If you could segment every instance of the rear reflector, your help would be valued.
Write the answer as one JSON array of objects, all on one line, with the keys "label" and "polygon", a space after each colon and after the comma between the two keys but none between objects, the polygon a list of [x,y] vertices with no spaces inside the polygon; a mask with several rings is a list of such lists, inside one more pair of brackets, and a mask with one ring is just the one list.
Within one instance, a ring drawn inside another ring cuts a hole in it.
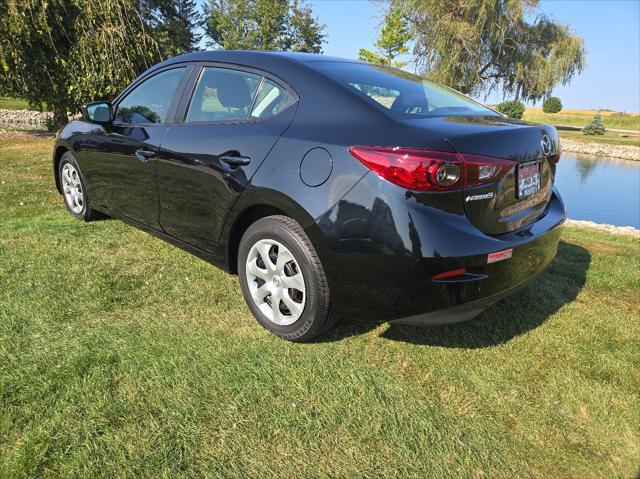
[{"label": "rear reflector", "polygon": [[516,162],[509,160],[478,155],[395,147],[352,146],[348,149],[351,154],[368,168],[386,180],[405,188],[418,191],[453,191],[497,181],[504,176],[515,166]]},{"label": "rear reflector", "polygon": [[440,273],[433,276],[432,279],[437,280],[447,279],[452,278],[464,276],[466,269],[464,268],[459,268],[457,269],[456,269]]},{"label": "rear reflector", "polygon": [[503,260],[508,259],[512,257],[513,250],[510,247],[510,249],[488,254],[487,259],[487,263],[494,263]]}]

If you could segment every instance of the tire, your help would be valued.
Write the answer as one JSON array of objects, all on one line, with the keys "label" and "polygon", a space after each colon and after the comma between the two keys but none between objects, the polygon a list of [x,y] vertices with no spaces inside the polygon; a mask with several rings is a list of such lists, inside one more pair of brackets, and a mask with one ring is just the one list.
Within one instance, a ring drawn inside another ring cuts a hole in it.
[{"label": "tire", "polygon": [[71,215],[79,217],[86,221],[93,221],[104,217],[103,214],[92,208],[91,203],[84,179],[79,167],[72,154],[67,151],[62,156],[58,166],[58,171],[64,202],[67,209]]},{"label": "tire", "polygon": [[[238,256],[238,270],[242,292],[248,306],[259,323],[265,328],[281,338],[295,342],[306,342],[321,334],[332,327],[336,322],[331,310],[329,288],[322,265],[313,246],[301,227],[296,221],[288,217],[279,215],[262,218],[251,225],[244,234],[240,242]],[[277,300],[277,311],[274,306],[273,297]],[[269,265],[265,263],[265,256],[268,257]]]}]

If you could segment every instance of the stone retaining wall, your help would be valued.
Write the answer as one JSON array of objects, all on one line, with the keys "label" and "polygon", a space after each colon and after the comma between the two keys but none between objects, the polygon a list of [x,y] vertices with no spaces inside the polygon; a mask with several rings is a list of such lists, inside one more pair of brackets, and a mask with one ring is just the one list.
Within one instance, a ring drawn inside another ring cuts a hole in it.
[{"label": "stone retaining wall", "polygon": [[617,158],[640,161],[640,147],[632,145],[621,145],[603,144],[591,142],[587,142],[561,137],[560,141],[562,146],[563,151]]},{"label": "stone retaining wall", "polygon": [[26,110],[18,110],[0,109],[0,125],[9,126],[17,128],[36,129],[46,129],[47,119],[52,119],[52,114],[48,112],[42,112]]}]

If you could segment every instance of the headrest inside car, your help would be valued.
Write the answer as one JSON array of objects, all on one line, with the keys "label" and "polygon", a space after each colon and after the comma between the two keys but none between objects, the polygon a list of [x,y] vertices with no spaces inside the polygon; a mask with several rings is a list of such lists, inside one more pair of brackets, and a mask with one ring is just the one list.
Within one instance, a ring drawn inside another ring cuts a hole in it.
[{"label": "headrest inside car", "polygon": [[237,75],[229,74],[216,74],[207,76],[205,83],[206,87],[217,90],[217,98],[224,107],[237,108],[248,108],[251,102],[251,95],[245,79]]}]

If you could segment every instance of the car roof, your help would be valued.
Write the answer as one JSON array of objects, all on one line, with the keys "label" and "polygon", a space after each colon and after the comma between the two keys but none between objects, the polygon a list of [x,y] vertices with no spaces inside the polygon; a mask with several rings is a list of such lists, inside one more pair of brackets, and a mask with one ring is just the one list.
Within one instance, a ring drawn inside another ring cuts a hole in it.
[{"label": "car roof", "polygon": [[256,61],[261,63],[266,61],[281,60],[291,63],[322,62],[344,62],[355,63],[358,61],[342,58],[312,53],[269,51],[250,50],[211,50],[207,51],[199,51],[185,54],[166,60],[160,64],[165,65],[174,63],[190,61],[214,61],[236,63],[251,63]]}]

